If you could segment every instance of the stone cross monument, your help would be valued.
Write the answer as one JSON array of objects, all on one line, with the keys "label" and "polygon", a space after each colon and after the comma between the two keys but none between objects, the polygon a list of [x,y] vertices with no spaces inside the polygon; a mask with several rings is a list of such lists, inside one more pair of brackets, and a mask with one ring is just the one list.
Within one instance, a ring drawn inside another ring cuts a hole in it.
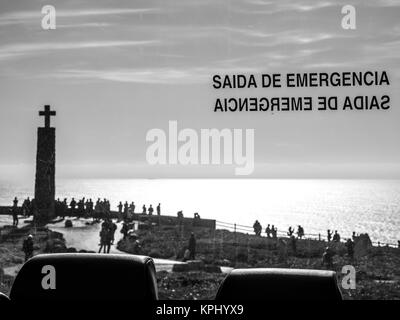
[{"label": "stone cross monument", "polygon": [[34,217],[37,222],[45,222],[52,218],[55,214],[54,210],[55,190],[55,128],[50,126],[50,117],[56,115],[56,111],[50,111],[50,105],[44,105],[44,111],[39,111],[39,116],[44,116],[45,120],[45,127],[38,127],[37,144],[36,171],[35,182],[35,198],[37,210],[35,217]]}]

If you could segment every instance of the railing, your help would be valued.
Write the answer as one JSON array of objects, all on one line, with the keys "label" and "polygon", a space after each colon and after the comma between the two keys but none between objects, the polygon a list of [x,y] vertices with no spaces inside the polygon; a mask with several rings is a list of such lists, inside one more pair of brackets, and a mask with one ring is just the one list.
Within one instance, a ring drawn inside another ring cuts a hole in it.
[{"label": "railing", "polygon": [[[239,232],[243,233],[254,234],[254,229],[252,226],[248,226],[239,224],[232,223],[220,221],[216,220],[216,229],[223,229],[234,232]],[[327,241],[327,236],[325,233],[323,234],[306,233],[302,236],[306,239],[319,240],[323,241]],[[382,246],[382,247],[386,246],[396,248],[400,245],[392,243],[387,243],[375,241],[371,243],[375,246]],[[287,231],[277,230],[277,237],[288,237]],[[267,235],[263,229],[260,235],[266,237]],[[341,239],[346,241],[348,238],[341,237]],[[292,234],[296,236],[296,233]]]},{"label": "railing", "polygon": [[[216,229],[225,229],[234,232],[239,232],[243,233],[254,234],[254,227],[250,226],[238,224],[216,220],[215,225]],[[318,240],[322,240],[327,241],[327,236],[325,232],[320,234],[308,233],[304,233],[304,238],[309,239]],[[381,247],[387,246],[396,248],[399,247],[399,244],[392,243],[388,243],[377,241],[371,242],[375,246],[383,246]],[[0,214],[9,215],[11,212],[12,206],[0,206]],[[287,237],[287,231],[277,230],[277,237]],[[162,215],[162,217],[171,218],[177,219],[175,216],[168,216]],[[264,229],[261,233],[262,236],[267,236]],[[118,212],[112,211],[113,215],[118,215]],[[215,220],[204,219],[200,219],[206,221],[213,221]],[[350,238],[341,237],[342,240],[346,240]],[[18,207],[19,212],[22,212],[22,208]],[[69,212],[71,209],[68,209]]]}]

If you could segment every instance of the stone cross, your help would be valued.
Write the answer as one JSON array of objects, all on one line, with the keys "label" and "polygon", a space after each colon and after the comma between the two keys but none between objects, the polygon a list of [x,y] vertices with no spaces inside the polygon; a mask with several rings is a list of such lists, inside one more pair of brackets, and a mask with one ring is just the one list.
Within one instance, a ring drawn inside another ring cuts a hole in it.
[{"label": "stone cross", "polygon": [[44,105],[44,111],[39,111],[39,116],[45,116],[45,127],[39,127],[37,132],[38,136],[37,141],[36,169],[35,182],[35,197],[36,209],[34,215],[34,220],[39,224],[45,223],[55,217],[55,159],[56,161],[55,153],[56,141],[55,136],[56,132],[56,128],[50,126],[50,121],[51,117],[56,115],[56,111],[51,111],[49,105]]},{"label": "stone cross", "polygon": [[44,107],[44,111],[39,111],[39,116],[44,116],[45,118],[45,128],[50,128],[50,117],[52,116],[56,116],[56,111],[50,111],[50,105],[45,105]]}]

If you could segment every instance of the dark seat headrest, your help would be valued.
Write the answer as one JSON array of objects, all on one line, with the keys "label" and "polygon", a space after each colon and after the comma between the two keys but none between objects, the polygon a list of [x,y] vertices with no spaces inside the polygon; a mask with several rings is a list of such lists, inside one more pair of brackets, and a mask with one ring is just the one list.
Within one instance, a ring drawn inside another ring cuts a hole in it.
[{"label": "dark seat headrest", "polygon": [[125,255],[86,254],[82,253],[74,254],[49,254],[36,256],[25,263],[19,272],[13,284],[10,294],[10,298],[12,302],[39,300],[63,301],[68,300],[80,301],[103,300],[121,301],[146,300],[157,300],[157,287],[154,264],[152,258],[141,256]]},{"label": "dark seat headrest", "polygon": [[223,281],[217,293],[216,300],[221,301],[235,301],[242,300],[246,301],[259,300],[337,300],[342,300],[342,296],[339,288],[337,284],[336,273],[332,271],[289,269],[272,269],[265,268],[261,269],[237,269],[232,271]]},{"label": "dark seat headrest", "polygon": [[3,294],[5,293],[0,292],[0,309],[1,311],[1,307],[6,306],[10,304],[10,300],[7,295]]}]

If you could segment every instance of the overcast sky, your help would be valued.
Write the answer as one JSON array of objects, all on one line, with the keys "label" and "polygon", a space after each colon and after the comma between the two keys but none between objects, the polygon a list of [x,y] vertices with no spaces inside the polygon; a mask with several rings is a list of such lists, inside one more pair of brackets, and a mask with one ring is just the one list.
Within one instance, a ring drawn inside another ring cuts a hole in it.
[{"label": "overcast sky", "polygon": [[[57,177],[234,177],[232,167],[152,167],[146,163],[146,132],[153,128],[167,129],[169,120],[178,120],[178,128],[255,128],[255,171],[252,177],[400,177],[400,134],[399,117],[400,1],[348,1],[254,0],[229,1],[225,0],[146,0],[80,1],[1,0],[0,8],[0,175],[5,176],[33,176],[36,147],[36,128],[44,122],[36,114],[46,103],[57,111],[57,117],[51,121],[57,128]],[[387,111],[275,113],[222,114],[213,112],[214,101],[219,96],[246,95],[255,93],[212,90],[212,75],[216,73],[325,72],[387,69],[391,84],[389,88],[309,90],[283,89],[260,92],[268,96],[301,96],[323,93],[342,96],[349,94],[390,94],[392,108]],[[41,28],[41,7],[48,4],[54,5],[57,11],[57,30],[46,31]],[[357,30],[341,29],[341,7],[346,4],[355,5],[357,12]]]}]

